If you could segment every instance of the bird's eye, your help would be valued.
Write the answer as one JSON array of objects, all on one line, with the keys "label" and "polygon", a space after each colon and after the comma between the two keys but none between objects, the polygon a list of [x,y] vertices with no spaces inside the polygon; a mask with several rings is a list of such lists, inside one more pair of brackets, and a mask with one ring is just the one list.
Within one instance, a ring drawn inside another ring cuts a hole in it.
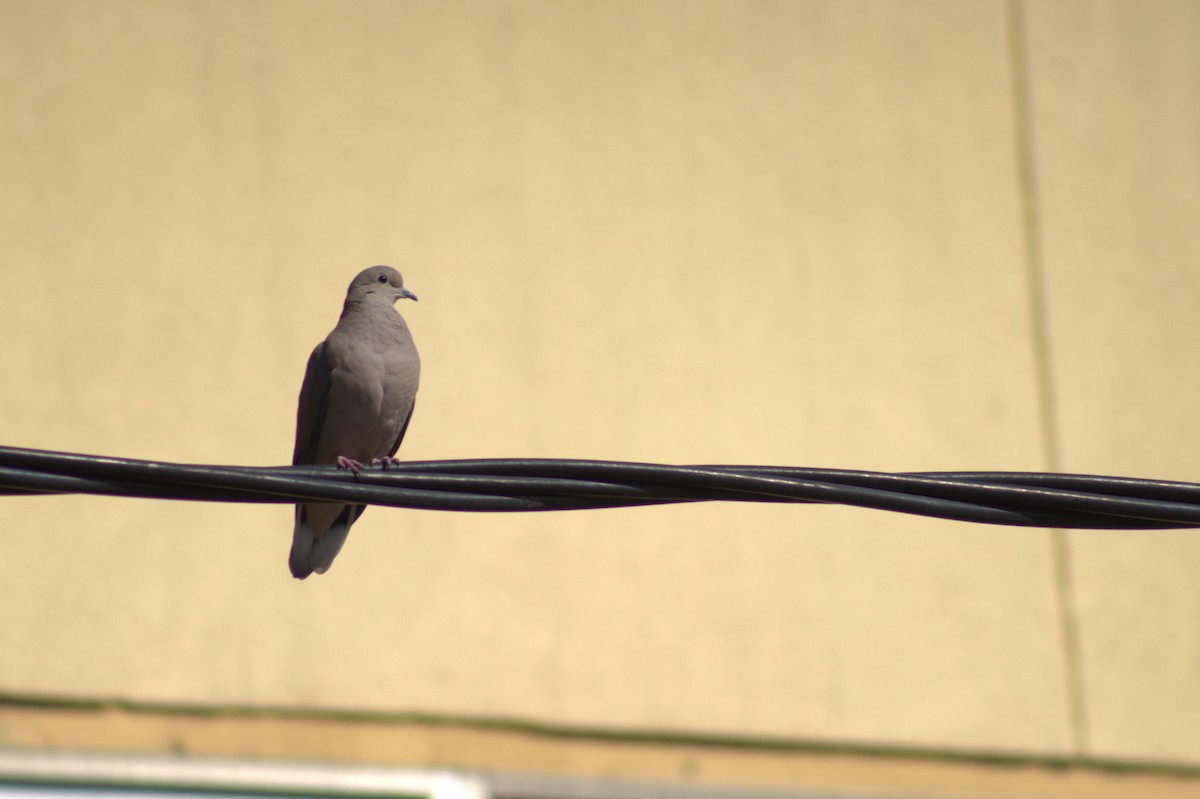
[{"label": "bird's eye", "polygon": [[387,283],[388,279],[386,275],[380,275],[378,278],[378,282],[383,283]]}]

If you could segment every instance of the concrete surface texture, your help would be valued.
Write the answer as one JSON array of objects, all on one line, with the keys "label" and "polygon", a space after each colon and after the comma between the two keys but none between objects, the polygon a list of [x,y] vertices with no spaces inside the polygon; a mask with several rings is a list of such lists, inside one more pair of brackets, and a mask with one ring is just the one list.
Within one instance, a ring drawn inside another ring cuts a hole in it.
[{"label": "concrete surface texture", "polygon": [[[422,301],[403,308],[424,361],[421,392],[402,458],[583,457],[675,463],[759,463],[879,469],[1047,469],[1200,480],[1196,339],[1200,326],[1200,4],[1179,2],[716,2],[109,2],[0,0],[0,234],[2,241],[0,443],[183,462],[281,465],[291,452],[296,397],[309,349],[333,327],[348,279],[373,262],[394,264]],[[966,525],[843,508],[709,506],[504,516],[368,510],[328,575],[301,584],[288,577],[289,509],[70,497],[0,499],[0,691],[19,696],[118,698],[204,707],[262,706],[524,719],[580,727],[1200,765],[1200,532],[1062,533]]]}]

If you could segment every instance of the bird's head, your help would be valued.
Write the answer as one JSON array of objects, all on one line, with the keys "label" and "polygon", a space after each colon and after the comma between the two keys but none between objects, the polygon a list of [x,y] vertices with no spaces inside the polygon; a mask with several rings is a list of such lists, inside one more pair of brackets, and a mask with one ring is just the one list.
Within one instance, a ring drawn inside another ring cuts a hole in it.
[{"label": "bird's head", "polygon": [[379,265],[363,270],[352,281],[347,292],[347,302],[383,299],[390,304],[399,299],[408,299],[417,300],[417,296],[403,286],[403,278],[397,270],[389,266]]}]

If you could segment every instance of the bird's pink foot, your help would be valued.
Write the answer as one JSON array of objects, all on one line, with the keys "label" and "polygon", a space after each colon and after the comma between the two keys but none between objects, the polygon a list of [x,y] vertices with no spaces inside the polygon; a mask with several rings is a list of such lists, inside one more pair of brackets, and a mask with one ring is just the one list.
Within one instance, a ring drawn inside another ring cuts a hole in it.
[{"label": "bird's pink foot", "polygon": [[385,470],[391,467],[397,466],[402,462],[398,459],[393,457],[386,457],[382,458],[376,458],[372,460],[371,465],[374,466],[380,466]]},{"label": "bird's pink foot", "polygon": [[336,463],[338,469],[348,470],[356,475],[365,467],[362,462],[339,455],[337,458]]}]

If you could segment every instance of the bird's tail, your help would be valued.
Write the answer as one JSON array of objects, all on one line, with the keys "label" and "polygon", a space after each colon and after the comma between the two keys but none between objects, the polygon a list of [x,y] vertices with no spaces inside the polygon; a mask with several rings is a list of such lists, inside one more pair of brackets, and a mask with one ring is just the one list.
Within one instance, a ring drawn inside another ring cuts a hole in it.
[{"label": "bird's tail", "polygon": [[341,549],[348,535],[350,527],[365,509],[365,505],[310,505],[302,504],[296,506],[296,518],[289,564],[292,575],[298,579],[304,579],[314,572],[321,574],[326,572]]}]

